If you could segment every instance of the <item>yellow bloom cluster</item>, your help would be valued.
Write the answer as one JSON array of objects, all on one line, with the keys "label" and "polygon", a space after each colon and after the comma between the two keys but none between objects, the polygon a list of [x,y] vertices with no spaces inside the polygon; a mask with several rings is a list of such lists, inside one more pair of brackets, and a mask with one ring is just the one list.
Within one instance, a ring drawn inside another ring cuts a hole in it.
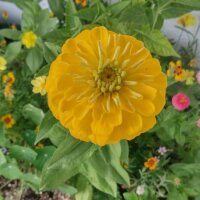
[{"label": "yellow bloom cluster", "polygon": [[27,32],[25,32],[22,36],[22,40],[21,40],[23,45],[27,48],[31,48],[35,47],[37,40],[37,35],[31,31]]},{"label": "yellow bloom cluster", "polygon": [[62,52],[52,64],[50,70],[45,87],[48,95],[48,104],[55,117],[61,122],[63,126],[70,129],[70,133],[75,137],[84,141],[90,141],[101,146],[107,144],[115,143],[123,139],[131,140],[154,126],[156,122],[156,116],[162,109],[165,104],[166,80],[166,75],[162,73],[160,64],[158,60],[153,58],[142,42],[131,36],[118,34],[108,30],[104,27],[97,27],[91,30],[85,30],[77,36],[66,41],[62,48]]},{"label": "yellow bloom cluster", "polygon": [[12,100],[14,97],[14,93],[12,87],[13,83],[14,85],[15,80],[15,76],[13,72],[8,72],[7,74],[3,75],[2,80],[5,85],[4,92],[4,97],[8,100]]},{"label": "yellow bloom cluster", "polygon": [[7,128],[13,128],[11,127],[15,124],[15,120],[11,114],[8,114],[4,115],[1,119],[1,120],[4,124],[6,127]]},{"label": "yellow bloom cluster", "polygon": [[42,76],[38,77],[31,81],[31,83],[33,86],[33,93],[40,93],[42,96],[46,94],[45,86],[46,80],[46,76]]},{"label": "yellow bloom cluster", "polygon": [[6,69],[6,66],[7,62],[4,57],[0,56],[0,71],[2,71]]},{"label": "yellow bloom cluster", "polygon": [[169,68],[167,71],[167,75],[168,77],[172,77],[177,81],[185,81],[186,85],[191,85],[193,84],[195,79],[194,76],[195,74],[193,70],[187,70],[183,69],[182,61],[181,60],[177,60],[176,62],[171,61],[169,64],[170,67]]},{"label": "yellow bloom cluster", "polygon": [[178,19],[177,23],[182,26],[184,27],[188,27],[196,25],[197,21],[196,17],[191,14],[186,14],[182,16]]}]

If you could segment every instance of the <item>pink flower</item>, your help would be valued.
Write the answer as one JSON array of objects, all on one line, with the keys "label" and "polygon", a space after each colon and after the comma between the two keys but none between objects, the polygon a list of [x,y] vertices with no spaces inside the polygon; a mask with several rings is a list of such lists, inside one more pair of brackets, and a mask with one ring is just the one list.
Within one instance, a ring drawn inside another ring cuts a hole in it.
[{"label": "pink flower", "polygon": [[200,129],[200,117],[197,121],[197,125]]},{"label": "pink flower", "polygon": [[158,152],[160,155],[164,155],[169,151],[165,148],[167,147],[159,147]]},{"label": "pink flower", "polygon": [[172,100],[172,104],[174,107],[176,109],[180,111],[184,110],[189,107],[190,103],[190,99],[189,98],[186,94],[182,93],[177,93],[177,94],[173,96]]},{"label": "pink flower", "polygon": [[143,185],[139,185],[141,186],[137,186],[136,192],[137,196],[138,194],[139,196],[144,194],[145,190]]},{"label": "pink flower", "polygon": [[197,81],[200,85],[200,71],[198,71],[196,75]]}]

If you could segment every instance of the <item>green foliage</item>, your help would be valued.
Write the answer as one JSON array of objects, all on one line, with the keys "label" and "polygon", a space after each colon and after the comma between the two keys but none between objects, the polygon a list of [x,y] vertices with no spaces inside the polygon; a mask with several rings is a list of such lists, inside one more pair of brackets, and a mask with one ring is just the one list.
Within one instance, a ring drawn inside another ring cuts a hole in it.
[{"label": "green foliage", "polygon": [[[169,18],[178,17],[192,10],[200,9],[200,0],[123,0],[113,4],[106,3],[101,0],[90,1],[86,7],[79,6],[72,0],[48,0],[51,9],[55,17],[50,16],[49,10],[39,7],[39,0],[5,0],[13,3],[22,10],[22,21],[17,31],[7,27],[0,30],[0,39],[6,39],[8,44],[0,49],[0,53],[7,61],[7,70],[0,72],[1,77],[11,70],[15,76],[15,81],[11,87],[13,91],[14,99],[6,99],[4,93],[5,85],[1,80],[0,87],[0,117],[10,112],[15,120],[15,125],[8,129],[0,121],[0,175],[11,180],[20,180],[25,187],[29,187],[36,192],[43,190],[60,191],[72,196],[77,200],[156,200],[160,199],[167,200],[175,200],[200,199],[200,155],[199,144],[200,140],[199,129],[196,125],[199,114],[199,85],[195,84],[187,87],[183,81],[178,83],[173,80],[169,79],[165,109],[158,115],[156,126],[146,133],[129,142],[124,140],[118,143],[102,147],[86,142],[79,141],[70,135],[70,131],[62,126],[49,110],[46,98],[32,92],[31,80],[39,76],[47,76],[51,65],[61,51],[62,46],[66,40],[75,36],[81,31],[98,26],[104,26],[112,31],[133,36],[142,41],[154,56],[160,60],[164,73],[167,69],[169,61],[179,59],[183,61],[184,69],[191,70],[188,66],[190,59],[194,57],[193,46],[188,48],[190,52],[186,55],[182,51],[176,51],[171,43],[161,31],[164,20]],[[190,107],[184,111],[177,111],[171,104],[171,97],[178,92],[185,92],[191,99]],[[35,47],[28,49],[22,46],[21,38],[26,31],[33,31],[37,36]],[[159,163],[155,170],[150,170],[144,167],[144,163],[151,157],[158,157]],[[189,30],[182,27],[178,28],[193,37],[195,45],[196,40],[195,36],[191,34]],[[140,195],[136,192],[138,186],[144,186],[145,193]],[[167,151],[163,155],[158,152],[159,147],[166,147]]]}]

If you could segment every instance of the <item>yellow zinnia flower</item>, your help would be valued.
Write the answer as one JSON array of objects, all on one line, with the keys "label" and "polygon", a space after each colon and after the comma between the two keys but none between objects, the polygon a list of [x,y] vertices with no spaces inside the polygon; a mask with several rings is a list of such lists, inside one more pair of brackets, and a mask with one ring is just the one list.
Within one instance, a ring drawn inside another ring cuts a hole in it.
[{"label": "yellow zinnia flower", "polygon": [[8,114],[4,115],[1,119],[1,120],[4,124],[6,127],[7,128],[12,128],[12,127],[15,123],[15,121],[11,114]]},{"label": "yellow zinnia flower", "polygon": [[195,78],[194,77],[194,73],[195,75],[194,71],[188,70],[186,70],[184,74],[184,78],[186,82],[186,85],[192,85],[194,82]]},{"label": "yellow zinnia flower", "polygon": [[14,72],[8,72],[8,73],[4,75],[2,79],[3,79],[3,83],[11,86],[15,81],[15,77],[13,73]]},{"label": "yellow zinnia flower", "polygon": [[35,47],[37,39],[37,35],[31,31],[27,32],[22,35],[22,43],[26,48],[30,48]]},{"label": "yellow zinnia flower", "polygon": [[196,17],[191,14],[186,14],[182,16],[181,16],[177,22],[178,24],[184,27],[188,27],[196,25],[197,21]]},{"label": "yellow zinnia flower", "polygon": [[38,77],[35,79],[31,81],[31,83],[33,86],[33,93],[40,93],[41,95],[45,95],[46,93],[45,86],[46,80],[46,76],[42,76]]},{"label": "yellow zinnia flower", "polygon": [[2,71],[6,69],[6,66],[7,62],[4,57],[0,56],[0,71]]},{"label": "yellow zinnia flower", "polygon": [[97,27],[91,30],[85,30],[77,36],[66,41],[62,48],[62,52],[52,64],[50,70],[46,85],[48,97],[48,104],[55,117],[61,122],[64,127],[69,128],[71,133],[74,137],[84,141],[89,141],[101,145],[115,143],[122,139],[126,139],[130,140],[153,127],[156,122],[155,116],[161,111],[165,103],[166,81],[166,77],[161,71],[161,67],[159,61],[153,58],[142,42],[131,36],[118,34],[107,30],[105,27]]},{"label": "yellow zinnia flower", "polygon": [[81,4],[81,6],[85,7],[87,4],[87,0],[75,0],[76,5],[77,4]]}]

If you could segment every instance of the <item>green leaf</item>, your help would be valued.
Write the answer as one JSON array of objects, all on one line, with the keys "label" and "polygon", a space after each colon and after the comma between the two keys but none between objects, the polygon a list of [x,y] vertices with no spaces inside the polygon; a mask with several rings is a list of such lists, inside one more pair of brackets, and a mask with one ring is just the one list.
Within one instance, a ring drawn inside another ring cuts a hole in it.
[{"label": "green leaf", "polygon": [[126,140],[122,140],[120,143],[121,147],[121,152],[120,161],[124,164],[128,165],[129,161],[129,146],[127,141]]},{"label": "green leaf", "polygon": [[154,30],[150,32],[148,30],[144,31],[139,30],[135,30],[138,34],[138,38],[141,39],[144,43],[146,48],[150,50],[151,52],[161,56],[171,56],[180,57],[176,51],[174,49],[167,38],[158,30]]},{"label": "green leaf", "polygon": [[52,13],[55,13],[58,18],[61,19],[65,16],[63,16],[64,10],[64,5],[63,0],[48,0],[48,2],[52,11],[54,12]]},{"label": "green leaf", "polygon": [[178,145],[179,144],[181,146],[183,146],[185,144],[186,138],[183,132],[182,133],[179,126],[176,130],[175,137],[175,139]]},{"label": "green leaf", "polygon": [[0,148],[0,165],[1,165],[7,162],[6,159],[6,158]]},{"label": "green leaf", "polygon": [[26,58],[26,63],[30,69],[32,73],[34,73],[39,69],[43,62],[43,56],[41,51],[37,46],[29,50],[28,54]]},{"label": "green leaf", "polygon": [[65,139],[58,147],[51,158],[46,164],[43,170],[42,175],[42,183],[41,185],[42,189],[49,188],[53,188],[62,184],[71,177],[77,173],[78,173],[78,170],[83,163],[87,161],[97,149],[97,146],[93,144],[79,141],[75,139],[69,135],[67,135]]},{"label": "green leaf", "polygon": [[167,200],[188,200],[188,196],[182,191],[180,191],[176,188],[174,188],[176,187],[172,188],[168,194]]},{"label": "green leaf", "polygon": [[121,184],[128,185],[130,184],[129,175],[121,165],[120,158],[121,152],[121,148],[120,144],[115,144],[117,145],[112,145],[106,146],[102,148],[95,152],[91,158],[89,160],[87,164],[91,166],[91,168],[95,169],[97,174],[103,178],[106,177],[113,181],[114,181]]},{"label": "green leaf", "polygon": [[49,42],[45,42],[43,46],[43,49],[44,57],[47,63],[50,63],[48,64],[52,63],[53,59],[54,61],[55,59],[59,53],[60,52],[60,48],[59,46]]},{"label": "green leaf", "polygon": [[41,180],[37,175],[29,173],[25,174],[24,173],[21,177],[21,180],[25,181],[25,183],[35,191],[37,191],[35,192],[39,191],[39,187]]},{"label": "green leaf", "polygon": [[40,125],[44,117],[44,112],[40,109],[36,107],[31,104],[26,104],[23,108],[23,113],[25,117],[33,121],[36,125]]},{"label": "green leaf", "polygon": [[126,192],[128,193],[124,193],[123,195],[125,199],[126,200],[139,200],[137,196],[134,192]]},{"label": "green leaf", "polygon": [[33,163],[36,168],[40,170],[42,170],[44,165],[47,161],[50,157],[51,159],[51,157],[55,151],[55,147],[53,146],[45,146],[44,148],[40,149],[37,150],[37,154],[38,154],[35,160],[34,159],[34,163]]},{"label": "green leaf", "polygon": [[70,196],[71,196],[77,193],[77,189],[72,186],[64,184],[64,185],[58,187],[56,190],[58,190]]},{"label": "green leaf", "polygon": [[9,146],[10,142],[8,138],[6,137],[3,123],[0,123],[0,146],[6,147],[4,146]]},{"label": "green leaf", "polygon": [[99,190],[103,192],[111,195],[112,196],[116,197],[117,195],[117,184],[113,181],[110,179],[106,177],[101,177],[103,176],[98,175],[97,170],[91,166],[92,165],[85,163],[87,164],[82,165],[81,170],[80,168],[80,173],[84,175],[94,187],[95,187]]},{"label": "green leaf", "polygon": [[75,200],[92,200],[92,187],[91,185],[84,176],[79,176],[77,186],[78,192],[75,196]]},{"label": "green leaf", "polygon": [[21,35],[21,31],[17,30],[7,29],[1,29],[0,31],[0,35],[6,38],[14,40],[20,40]]},{"label": "green leaf", "polygon": [[122,13],[124,9],[128,7],[131,3],[129,0],[124,0],[126,1],[118,2],[116,3],[109,6],[108,5],[107,11],[112,13],[113,16],[116,16]]},{"label": "green leaf", "polygon": [[20,179],[21,175],[22,177],[22,172],[20,170],[17,165],[10,163],[5,163],[1,165],[0,168],[0,175],[4,176],[4,177],[12,180],[19,179]]},{"label": "green leaf", "polygon": [[50,66],[48,65],[46,65],[42,67],[41,68],[35,75],[35,77],[42,76],[47,76],[48,75]]},{"label": "green leaf", "polygon": [[28,147],[24,147],[16,145],[12,145],[10,148],[10,156],[17,159],[19,161],[28,161],[32,163],[32,161],[33,163],[35,159],[37,155],[37,153],[35,151]]},{"label": "green leaf", "polygon": [[182,177],[196,174],[200,174],[200,164],[198,163],[187,164],[183,163],[174,163],[176,164],[172,164],[170,167],[170,168],[173,172],[174,173],[178,176]]},{"label": "green leaf", "polygon": [[36,138],[36,134],[38,134],[34,131],[30,130],[26,130],[22,135],[23,139],[27,142],[27,144],[33,147],[34,145],[35,140]]},{"label": "green leaf", "polygon": [[65,128],[59,123],[55,123],[57,124],[54,124],[50,130],[48,132],[48,136],[52,143],[56,146],[58,146],[67,136],[68,133],[69,135],[69,131]]},{"label": "green leaf", "polygon": [[76,16],[77,10],[76,12],[76,7],[73,1],[74,0],[69,0],[67,1],[66,12],[66,16],[65,20],[66,24],[66,28],[67,32],[71,33],[71,35],[74,35],[76,33],[80,32],[80,31],[82,28],[82,24],[78,16]]},{"label": "green leaf", "polygon": [[41,109],[36,107],[31,104],[26,104],[23,108],[23,113],[25,117],[31,119],[36,125],[40,125],[44,117],[44,113],[42,109],[41,111]]},{"label": "green leaf", "polygon": [[11,62],[18,56],[21,50],[21,42],[13,42],[9,44],[6,49],[5,56],[5,57],[7,61],[8,62],[10,63]]},{"label": "green leaf", "polygon": [[50,130],[54,125],[55,123],[56,125],[57,121],[51,113],[50,111],[46,113],[44,117],[42,122],[41,123],[40,127],[39,132],[37,135],[37,137],[35,143],[36,144],[40,141],[45,138],[47,138],[49,133],[48,133]]},{"label": "green leaf", "polygon": [[36,18],[36,23],[38,24],[37,28],[35,32],[37,35],[42,36],[53,30],[57,27],[58,21],[56,18],[50,18],[49,15],[49,10],[47,9],[43,10],[42,10]]},{"label": "green leaf", "polygon": [[[200,10],[200,4],[199,0],[174,0],[170,2],[172,3],[168,3],[164,0],[161,1],[163,2],[162,9],[162,15],[166,18],[175,18],[180,16],[191,11],[196,10]],[[176,12],[173,11],[176,10]]]}]

